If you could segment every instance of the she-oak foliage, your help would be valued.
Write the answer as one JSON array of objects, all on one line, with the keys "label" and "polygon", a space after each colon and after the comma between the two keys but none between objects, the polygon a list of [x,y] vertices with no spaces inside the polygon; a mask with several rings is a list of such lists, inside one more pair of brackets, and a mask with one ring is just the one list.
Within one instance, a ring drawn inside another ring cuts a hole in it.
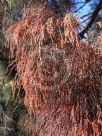
[{"label": "she-oak foliage", "polygon": [[102,95],[101,72],[101,64],[102,56],[98,53],[89,45],[88,41],[84,42],[79,39],[77,30],[81,25],[80,21],[75,14],[68,14],[63,18],[47,6],[39,2],[35,2],[32,12],[26,12],[23,18],[18,22],[9,27],[5,33],[6,43],[6,47],[10,49],[10,57],[15,58],[17,74],[16,74],[14,82],[14,92],[16,95],[16,89],[22,86],[25,91],[25,95],[24,102],[27,108],[30,115],[34,114],[36,117],[36,131],[39,136],[87,136],[91,135],[96,136],[102,136],[101,126],[102,128],[102,116],[101,105]]}]

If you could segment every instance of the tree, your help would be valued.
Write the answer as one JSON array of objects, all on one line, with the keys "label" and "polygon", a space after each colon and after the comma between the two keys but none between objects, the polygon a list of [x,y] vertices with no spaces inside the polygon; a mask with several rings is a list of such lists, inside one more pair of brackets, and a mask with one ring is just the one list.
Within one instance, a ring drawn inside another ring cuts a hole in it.
[{"label": "tree", "polygon": [[[78,35],[78,28],[82,26],[80,20],[75,14],[62,14],[66,7],[63,5],[62,9],[56,11],[51,7],[47,4],[43,5],[43,2],[39,1],[31,5],[33,7],[27,10],[21,20],[14,24],[9,27],[5,33],[6,47],[10,49],[10,57],[16,63],[15,68],[17,72],[15,79],[14,86],[14,94],[17,95],[18,94],[16,90],[22,86],[24,87],[25,93],[24,102],[31,117],[33,113],[36,117],[36,131],[39,136],[60,135],[62,136],[67,135],[93,135],[101,136],[101,100],[102,96],[101,87],[101,70],[100,66],[101,62],[101,54],[97,53],[96,50],[89,45],[88,41],[84,41],[80,40],[81,36],[80,35],[84,30]],[[88,24],[85,29],[90,26],[88,22]]]}]

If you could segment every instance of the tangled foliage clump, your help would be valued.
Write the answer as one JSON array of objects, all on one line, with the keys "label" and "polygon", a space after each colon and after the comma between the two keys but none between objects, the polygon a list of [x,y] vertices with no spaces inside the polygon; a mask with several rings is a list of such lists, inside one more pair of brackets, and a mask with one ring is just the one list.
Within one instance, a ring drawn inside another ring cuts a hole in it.
[{"label": "tangled foliage clump", "polygon": [[38,7],[35,3],[35,11],[26,16],[20,21],[11,26],[5,33],[6,41],[6,45],[10,50],[10,57],[15,58],[14,63],[16,60],[16,68],[17,72],[14,83],[14,91],[16,94],[16,88],[24,87],[25,93],[25,104],[27,107],[30,115],[35,114],[36,116],[36,131],[39,136],[86,136],[91,135],[96,136],[101,136],[102,134],[101,130],[102,122],[102,113],[101,109],[102,103],[101,104],[102,97],[101,74],[101,55],[95,52],[94,48],[91,48],[88,42],[83,42],[79,40],[77,29],[81,25],[79,20],[76,15],[68,14],[63,18],[56,13],[55,13],[46,6],[42,7]]}]

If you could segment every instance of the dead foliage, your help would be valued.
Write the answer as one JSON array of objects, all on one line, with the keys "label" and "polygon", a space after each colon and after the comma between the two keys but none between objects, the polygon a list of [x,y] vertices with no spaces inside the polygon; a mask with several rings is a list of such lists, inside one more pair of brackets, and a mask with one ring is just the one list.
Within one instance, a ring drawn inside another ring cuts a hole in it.
[{"label": "dead foliage", "polygon": [[17,74],[15,78],[14,85],[14,93],[17,88],[23,87],[25,91],[25,104],[28,108],[29,114],[36,114],[36,130],[39,136],[87,136],[91,135],[96,136],[102,136],[101,126],[102,128],[102,113],[101,109],[102,103],[101,104],[102,96],[101,71],[101,56],[92,48],[90,46],[88,42],[79,41],[77,29],[81,26],[80,21],[76,15],[68,14],[62,19],[57,13],[55,13],[46,6],[39,8],[35,4],[35,12],[31,13],[23,18],[22,20],[8,28],[8,29],[5,33],[6,41],[6,45],[10,50],[10,57],[15,58],[16,64]]}]

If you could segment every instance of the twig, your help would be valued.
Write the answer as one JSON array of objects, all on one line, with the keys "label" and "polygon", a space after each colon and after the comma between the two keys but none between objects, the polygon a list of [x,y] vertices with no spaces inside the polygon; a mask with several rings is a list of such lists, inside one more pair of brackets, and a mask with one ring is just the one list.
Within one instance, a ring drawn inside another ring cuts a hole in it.
[{"label": "twig", "polygon": [[80,17],[81,19],[85,17],[89,16],[93,14],[93,12],[86,14]]},{"label": "twig", "polygon": [[84,4],[75,11],[74,10],[75,14],[77,12],[84,7],[87,3]]},{"label": "twig", "polygon": [[90,16],[88,17],[81,22],[83,23],[87,21],[92,17]]}]

